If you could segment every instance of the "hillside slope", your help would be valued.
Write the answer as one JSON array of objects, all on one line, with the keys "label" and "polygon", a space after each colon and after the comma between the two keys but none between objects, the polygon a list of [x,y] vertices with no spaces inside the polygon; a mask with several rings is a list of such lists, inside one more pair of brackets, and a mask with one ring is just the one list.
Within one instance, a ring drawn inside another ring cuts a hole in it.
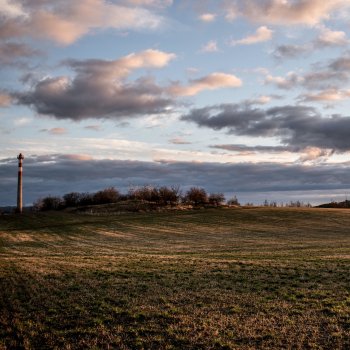
[{"label": "hillside slope", "polygon": [[145,213],[95,216],[56,212],[0,217],[0,339],[0,349],[29,349],[48,348],[71,349],[91,348],[140,349],[293,349],[350,348],[350,216],[347,210],[267,208],[237,208],[157,213]]}]

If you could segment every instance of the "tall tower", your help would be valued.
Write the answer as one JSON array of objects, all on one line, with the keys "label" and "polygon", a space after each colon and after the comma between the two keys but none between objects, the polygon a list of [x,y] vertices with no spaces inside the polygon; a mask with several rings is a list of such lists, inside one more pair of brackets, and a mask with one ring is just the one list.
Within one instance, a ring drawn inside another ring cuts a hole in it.
[{"label": "tall tower", "polygon": [[17,211],[20,213],[22,213],[23,202],[22,193],[22,182],[23,168],[22,166],[24,157],[21,152],[17,157],[18,161],[18,180],[17,199]]}]

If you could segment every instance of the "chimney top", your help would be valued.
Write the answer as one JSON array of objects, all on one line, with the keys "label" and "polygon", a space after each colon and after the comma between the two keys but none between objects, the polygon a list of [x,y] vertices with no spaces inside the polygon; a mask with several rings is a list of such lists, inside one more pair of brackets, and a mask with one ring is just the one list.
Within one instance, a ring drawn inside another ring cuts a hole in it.
[{"label": "chimney top", "polygon": [[23,160],[24,158],[24,157],[21,152],[17,157],[18,160]]}]

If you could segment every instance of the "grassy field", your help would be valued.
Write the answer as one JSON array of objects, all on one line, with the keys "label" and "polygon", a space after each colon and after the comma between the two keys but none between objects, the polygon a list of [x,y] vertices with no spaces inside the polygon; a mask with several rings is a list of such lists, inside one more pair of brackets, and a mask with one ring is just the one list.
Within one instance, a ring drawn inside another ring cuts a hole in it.
[{"label": "grassy field", "polygon": [[141,213],[100,216],[79,215],[60,212],[0,217],[0,349],[350,349],[350,210],[304,209],[239,208],[233,209],[215,209],[160,213]]}]

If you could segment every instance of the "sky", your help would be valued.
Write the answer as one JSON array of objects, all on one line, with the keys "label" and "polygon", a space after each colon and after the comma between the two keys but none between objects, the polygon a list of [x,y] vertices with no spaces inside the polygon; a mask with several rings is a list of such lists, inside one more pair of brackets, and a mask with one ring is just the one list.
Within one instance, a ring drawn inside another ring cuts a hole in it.
[{"label": "sky", "polygon": [[40,197],[60,195],[71,192],[93,192],[112,186],[125,194],[130,187],[148,185],[160,186],[169,185],[181,186],[184,191],[193,186],[203,187],[210,193],[223,192],[228,199],[235,194],[241,203],[261,204],[265,200],[285,203],[298,200],[314,204],[345,200],[350,192],[350,0],[76,0],[0,0],[0,205],[16,205],[17,154],[24,153],[24,204],[29,205]]}]

